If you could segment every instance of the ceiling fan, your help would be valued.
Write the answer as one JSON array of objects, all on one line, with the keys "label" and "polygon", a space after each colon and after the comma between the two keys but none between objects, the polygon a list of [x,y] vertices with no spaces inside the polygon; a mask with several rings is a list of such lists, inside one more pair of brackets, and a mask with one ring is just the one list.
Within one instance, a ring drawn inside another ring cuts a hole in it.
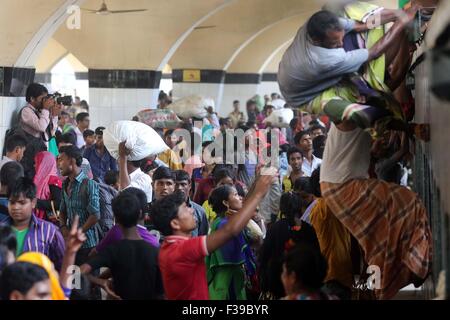
[{"label": "ceiling fan", "polygon": [[215,28],[218,26],[213,25],[209,25],[207,26],[199,26],[194,28],[194,30],[198,30],[207,29]]},{"label": "ceiling fan", "polygon": [[149,10],[147,9],[140,9],[120,10],[109,10],[104,0],[103,1],[101,6],[99,10],[83,9],[82,10],[99,15],[106,15],[115,14],[124,13],[141,12]]}]

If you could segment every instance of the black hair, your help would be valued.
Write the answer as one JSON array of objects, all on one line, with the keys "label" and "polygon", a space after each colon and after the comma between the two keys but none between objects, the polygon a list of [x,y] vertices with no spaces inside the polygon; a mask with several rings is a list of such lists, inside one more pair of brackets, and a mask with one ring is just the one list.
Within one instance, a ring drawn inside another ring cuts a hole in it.
[{"label": "black hair", "polygon": [[175,181],[175,175],[173,171],[169,168],[168,167],[160,166],[155,171],[153,175],[153,181],[155,181],[165,179],[171,180]]},{"label": "black hair", "polygon": [[80,106],[86,108],[86,110],[89,110],[89,105],[86,100],[81,100],[80,102]]},{"label": "black hair", "polygon": [[17,245],[17,241],[15,233],[11,227],[6,225],[0,225],[0,245],[4,246],[9,250],[15,253],[16,251]]},{"label": "black hair", "polygon": [[115,219],[118,224],[125,228],[130,228],[136,226],[141,216],[141,206],[138,198],[133,194],[128,192],[126,193],[121,192],[117,197],[113,199],[112,204],[112,208]]},{"label": "black hair", "polygon": [[214,182],[217,185],[220,181],[221,180],[227,177],[229,177],[234,180],[235,177],[234,176],[232,172],[227,168],[221,168],[213,172]]},{"label": "black hair", "polygon": [[44,93],[48,94],[48,91],[46,87],[38,83],[32,83],[27,87],[26,94],[26,100],[27,102],[31,102],[31,98],[36,98],[43,94]]},{"label": "black hair", "polygon": [[301,213],[302,204],[302,200],[299,194],[294,192],[283,193],[280,199],[280,214],[282,217],[286,218],[290,226],[295,226],[296,223],[294,218],[298,217]]},{"label": "black hair", "polygon": [[21,148],[26,147],[27,143],[27,140],[23,135],[19,134],[14,134],[9,137],[8,138],[5,143],[5,148],[7,152],[13,152],[17,147]]},{"label": "black hair", "polygon": [[11,199],[16,199],[20,197],[21,195],[26,198],[32,200],[36,198],[36,187],[32,180],[28,178],[24,177],[18,179],[15,183],[11,185],[11,188],[8,188],[8,198]]},{"label": "black hair", "polygon": [[[0,244],[0,277],[3,270],[8,264],[8,258],[10,250],[4,245]],[[15,254],[15,253],[16,252],[12,253]]]},{"label": "black hair", "polygon": [[234,104],[240,103],[240,101],[238,100],[234,100],[233,103]]},{"label": "black hair", "polygon": [[101,135],[102,137],[103,133],[103,132],[106,128],[102,126],[98,127],[97,127],[94,132],[95,132],[96,135]]},{"label": "black hair", "polygon": [[304,243],[300,243],[286,253],[284,259],[284,265],[288,273],[295,273],[298,284],[307,289],[314,291],[320,290],[327,273],[327,263],[320,251],[315,247]]},{"label": "black hair", "polygon": [[300,119],[297,117],[296,117],[292,119],[289,124],[289,126],[293,131],[296,128],[297,124]]},{"label": "black hair", "polygon": [[323,196],[321,194],[320,181],[320,166],[314,170],[311,175],[310,180],[311,187],[312,193],[315,196],[319,198]]},{"label": "black hair", "polygon": [[337,15],[330,11],[325,10],[321,10],[312,16],[307,23],[307,33],[312,39],[321,41],[325,40],[327,36],[327,32],[331,30],[334,31],[339,31],[344,30],[342,26]]},{"label": "black hair", "polygon": [[89,113],[85,112],[80,112],[82,113],[77,114],[76,119],[76,123],[78,123],[82,122],[85,118],[89,117]]},{"label": "black hair", "polygon": [[149,211],[148,201],[145,192],[140,189],[132,187],[129,187],[120,192],[122,193],[120,194],[130,194],[135,196],[138,200],[140,208],[142,212],[140,218],[143,218],[145,214],[147,214]]},{"label": "black hair", "polygon": [[164,138],[171,136],[175,131],[176,130],[171,129],[167,130],[164,134]]},{"label": "black hair", "polygon": [[[326,128],[317,123],[317,124],[312,125],[310,124],[309,132],[311,133],[315,130],[320,129],[325,135],[326,129]],[[315,121],[319,122],[316,120],[315,120]]]},{"label": "black hair", "polygon": [[228,201],[228,199],[234,189],[235,188],[227,185],[225,185],[217,188],[212,191],[208,199],[208,201],[212,208],[215,213],[219,216],[223,216],[226,212],[228,209],[223,203],[223,201]]},{"label": "black hair", "polygon": [[295,147],[291,147],[287,152],[287,157],[288,163],[291,155],[296,153],[300,153],[303,159],[303,154],[301,150],[299,148]]},{"label": "black hair", "polygon": [[37,265],[27,262],[15,262],[4,269],[0,278],[0,300],[9,300],[12,292],[17,291],[24,295],[37,283],[49,279],[49,276],[45,269]]},{"label": "black hair", "polygon": [[61,143],[65,143],[70,144],[75,146],[77,141],[76,140],[76,136],[71,132],[67,132],[62,135],[61,136],[59,142]]},{"label": "black hair", "polygon": [[316,137],[315,137],[312,142],[313,142],[313,152],[314,156],[318,157],[318,158],[322,159],[325,145],[327,138],[325,135],[320,135]]},{"label": "black hair", "polygon": [[297,192],[303,191],[309,194],[313,194],[313,188],[311,182],[310,177],[299,177],[294,183],[294,190]]},{"label": "black hair", "polygon": [[63,153],[70,158],[76,160],[76,164],[79,168],[82,165],[83,159],[80,149],[78,148],[74,145],[67,145],[69,146],[64,146],[59,149],[59,153],[61,154]]},{"label": "black hair", "polygon": [[143,160],[137,160],[135,161],[128,161],[128,163],[129,163],[135,168],[140,168]]},{"label": "black hair", "polygon": [[177,218],[179,208],[185,201],[185,193],[178,191],[154,202],[152,204],[151,212],[152,220],[157,230],[159,230],[163,235],[168,236],[174,234],[171,225],[171,221]]},{"label": "black hair", "polygon": [[3,165],[3,166],[0,171],[0,183],[10,189],[13,184],[20,178],[24,177],[24,170],[23,166],[19,163],[15,161],[10,161]]},{"label": "black hair", "polygon": [[302,131],[297,133],[294,138],[294,142],[296,145],[299,144],[303,137],[303,136],[308,135],[310,135],[310,132],[308,130],[304,130]]},{"label": "black hair", "polygon": [[59,118],[61,118],[61,116],[70,116],[68,112],[65,111],[61,111]]},{"label": "black hair", "polygon": [[96,134],[97,133],[92,130],[88,129],[83,132],[83,137],[86,138],[90,136],[92,136]]},{"label": "black hair", "polygon": [[189,183],[191,182],[191,178],[187,172],[183,170],[176,170],[175,172],[174,170],[175,177],[175,181],[185,181],[185,179]]},{"label": "black hair", "polygon": [[220,118],[219,121],[219,125],[222,126],[228,124],[230,122],[230,118]]},{"label": "black hair", "polygon": [[110,170],[106,172],[104,177],[104,181],[107,185],[112,186],[116,184],[118,182],[119,178],[119,172],[114,170]]}]

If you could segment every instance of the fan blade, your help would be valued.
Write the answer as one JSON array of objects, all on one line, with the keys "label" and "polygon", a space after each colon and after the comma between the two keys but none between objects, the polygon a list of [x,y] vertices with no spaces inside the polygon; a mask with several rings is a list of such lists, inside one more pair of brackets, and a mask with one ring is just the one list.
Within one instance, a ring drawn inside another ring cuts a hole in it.
[{"label": "fan blade", "polygon": [[194,30],[198,30],[205,29],[215,28],[217,26],[197,26],[199,27],[195,27]]},{"label": "fan blade", "polygon": [[124,13],[141,12],[149,10],[147,9],[135,9],[133,10],[110,10],[109,12],[114,14],[119,13]]}]

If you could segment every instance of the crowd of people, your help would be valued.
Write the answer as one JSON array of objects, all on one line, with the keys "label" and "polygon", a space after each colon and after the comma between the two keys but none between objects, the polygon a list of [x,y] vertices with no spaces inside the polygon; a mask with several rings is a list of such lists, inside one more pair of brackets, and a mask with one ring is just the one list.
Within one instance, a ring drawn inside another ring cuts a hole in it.
[{"label": "crowd of people", "polygon": [[[360,24],[323,10],[311,18],[289,50],[312,50],[318,54],[328,54],[339,62],[327,66],[337,78],[326,84],[320,78],[325,72],[309,60],[297,68],[314,68],[313,79],[291,79],[290,67],[284,59],[280,68],[283,95],[290,106],[311,105],[297,110],[295,116],[285,128],[277,128],[265,120],[281,106],[273,102],[282,96],[255,97],[247,101],[245,112],[241,111],[240,102],[234,100],[233,111],[226,117],[219,117],[211,107],[205,119],[185,118],[177,129],[158,130],[170,150],[135,161],[128,160],[129,151],[124,140],[118,147],[118,159],[113,158],[103,143],[103,126],[91,131],[88,112],[77,113],[74,120],[48,93],[43,85],[31,84],[26,93],[27,106],[21,110],[19,125],[7,135],[4,156],[0,165],[0,298],[5,300],[22,299],[91,299],[252,300],[278,299],[295,300],[347,300],[360,296],[354,279],[367,280],[367,266],[376,264],[381,270],[381,287],[372,288],[373,297],[390,299],[409,282],[419,286],[430,273],[431,237],[425,209],[415,194],[406,188],[410,132],[387,126],[374,140],[365,129],[372,126],[361,113],[342,110],[348,107],[344,100],[329,100],[320,116],[313,112],[315,99],[324,91],[340,83],[339,75],[358,71],[362,64],[381,55],[392,41],[392,37],[383,38],[374,51],[362,49],[348,57],[340,47],[345,32],[364,32]],[[231,143],[236,151],[243,145],[245,162],[237,163],[235,154],[224,152],[219,156],[207,148],[220,139],[227,139],[237,129],[245,132],[244,140],[235,139]],[[274,131],[277,138],[276,172],[267,169],[275,163],[261,163],[262,155],[273,143]],[[161,93],[158,108],[170,108],[170,97]],[[190,147],[177,133],[178,129],[191,132]],[[312,49],[303,43],[306,32],[314,41]],[[390,33],[400,32],[402,25],[396,22]],[[79,276],[78,286],[73,286],[73,272]],[[180,150],[191,150],[190,157],[180,155]],[[384,23],[395,21],[387,12]]]}]

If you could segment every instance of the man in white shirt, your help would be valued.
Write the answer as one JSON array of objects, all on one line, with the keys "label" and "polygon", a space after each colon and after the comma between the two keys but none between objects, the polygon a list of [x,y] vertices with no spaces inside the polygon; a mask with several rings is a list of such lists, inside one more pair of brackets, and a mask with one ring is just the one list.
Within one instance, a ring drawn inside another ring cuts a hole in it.
[{"label": "man in white shirt", "polygon": [[74,130],[77,140],[76,146],[80,149],[85,145],[85,141],[83,136],[83,132],[87,129],[89,128],[90,121],[89,116],[89,114],[85,112],[80,112],[76,117],[76,121],[77,125]]},{"label": "man in white shirt", "polygon": [[120,188],[121,190],[125,189],[129,187],[134,187],[144,191],[147,197],[147,202],[151,204],[153,195],[152,181],[151,177],[140,169],[140,165],[141,161],[131,161],[127,160],[127,156],[129,152],[125,145],[126,141],[119,144],[119,157],[118,161],[119,167],[119,176]]},{"label": "man in white shirt", "polygon": [[319,167],[322,162],[322,160],[318,158],[313,155],[313,148],[312,139],[309,131],[302,131],[298,133],[294,138],[294,142],[296,146],[300,149],[304,157],[302,167],[303,174],[307,177],[311,177],[313,171]]}]

